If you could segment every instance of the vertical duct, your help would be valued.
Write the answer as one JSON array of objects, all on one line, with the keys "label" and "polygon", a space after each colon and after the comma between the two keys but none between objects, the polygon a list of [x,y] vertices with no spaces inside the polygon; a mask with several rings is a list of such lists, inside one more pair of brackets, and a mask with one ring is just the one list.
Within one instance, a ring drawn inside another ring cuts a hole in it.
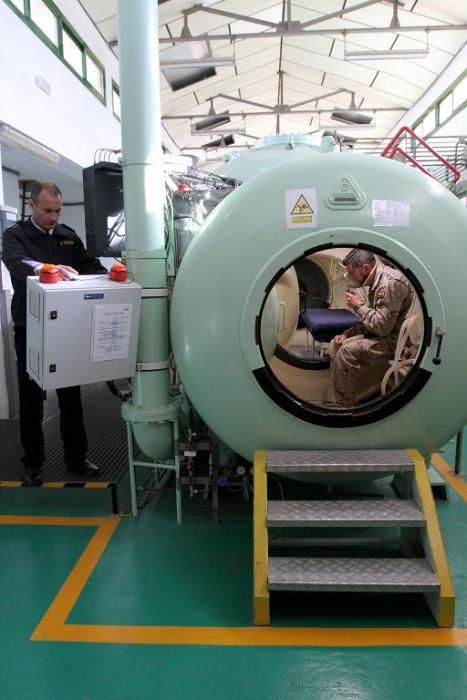
[{"label": "vertical duct", "polygon": [[174,415],[174,406],[170,404],[168,366],[168,332],[166,267],[164,237],[164,206],[165,190],[162,159],[159,66],[158,19],[158,2],[143,0],[118,0],[119,22],[120,82],[124,199],[128,269],[143,289],[141,320],[138,343],[137,370],[133,385],[132,404],[122,406],[124,420],[131,421],[135,438],[142,451],[152,459],[165,459],[174,455],[172,424],[169,419]]}]

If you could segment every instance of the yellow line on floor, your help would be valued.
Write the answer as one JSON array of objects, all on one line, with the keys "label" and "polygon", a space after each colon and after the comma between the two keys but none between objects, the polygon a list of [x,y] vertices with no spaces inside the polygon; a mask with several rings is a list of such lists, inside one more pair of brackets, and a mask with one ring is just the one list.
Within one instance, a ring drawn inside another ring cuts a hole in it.
[{"label": "yellow line on floor", "polygon": [[[160,626],[83,625],[70,624],[58,627],[40,638],[49,641],[132,644],[175,645],[250,646],[309,646],[330,647],[433,646],[467,646],[467,629],[362,628],[288,628],[266,627],[212,627]],[[35,632],[33,639],[39,639]]]},{"label": "yellow line on floor", "polygon": [[63,627],[66,620],[93,571],[119,523],[121,519],[114,516],[103,520],[87,546],[62,587],[34,632],[31,639],[46,639],[48,631]]},{"label": "yellow line on floor", "polygon": [[359,628],[288,628],[266,627],[213,627],[157,626],[90,625],[64,624],[120,521],[118,517],[99,518],[24,516],[5,515],[0,517],[0,524],[21,525],[93,526],[98,528],[62,587],[31,637],[34,641],[49,641],[132,644],[178,645],[249,646],[315,646],[324,647],[427,646],[467,646],[467,629]]},{"label": "yellow line on floor", "polygon": [[457,493],[464,501],[467,501],[467,484],[463,479],[463,477],[457,476],[453,473],[453,468],[444,460],[442,456],[438,454],[434,454],[431,458],[431,463],[433,466]]},{"label": "yellow line on floor", "polygon": [[19,525],[33,525],[56,526],[75,526],[100,527],[104,525],[108,522],[109,518],[99,517],[73,517],[51,516],[28,516],[6,515],[0,515],[0,524]]}]

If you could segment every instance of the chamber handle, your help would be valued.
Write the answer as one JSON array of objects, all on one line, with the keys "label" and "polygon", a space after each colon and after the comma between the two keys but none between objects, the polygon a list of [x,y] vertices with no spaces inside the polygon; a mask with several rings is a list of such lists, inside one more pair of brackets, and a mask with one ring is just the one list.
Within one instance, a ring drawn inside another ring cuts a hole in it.
[{"label": "chamber handle", "polygon": [[445,335],[445,331],[444,331],[439,327],[438,326],[435,330],[435,335],[438,339],[438,343],[436,352],[436,356],[434,357],[432,361],[434,365],[440,365],[441,363],[441,358],[440,356],[442,343]]}]

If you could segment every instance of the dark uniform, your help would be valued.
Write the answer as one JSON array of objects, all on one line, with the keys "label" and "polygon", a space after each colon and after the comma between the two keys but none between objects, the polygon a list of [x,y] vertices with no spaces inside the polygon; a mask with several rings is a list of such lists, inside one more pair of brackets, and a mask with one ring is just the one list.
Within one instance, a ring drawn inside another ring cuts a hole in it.
[{"label": "dark uniform", "polygon": [[[43,429],[42,431],[44,391],[28,376],[26,369],[26,278],[34,274],[34,262],[62,264],[71,266],[81,274],[103,273],[107,271],[96,258],[89,257],[81,241],[74,230],[63,224],[57,224],[52,233],[46,233],[39,229],[29,219],[24,222],[18,222],[3,233],[2,259],[10,273],[14,291],[12,302],[12,316],[14,325],[20,400],[20,437],[24,452],[23,463],[27,469],[39,470],[45,459]],[[87,437],[85,431],[79,386],[56,389],[60,410],[60,429],[64,447],[65,462],[70,469],[79,469],[87,455]]]},{"label": "dark uniform", "polygon": [[362,303],[355,311],[361,319],[343,334],[348,338],[362,333],[364,338],[340,347],[331,363],[331,372],[327,400],[337,407],[350,407],[354,405],[358,386],[359,376],[362,369],[378,363],[386,363],[394,354],[400,329],[413,302],[413,290],[406,277],[397,270],[380,263],[375,266],[362,286],[368,287],[368,304]]}]

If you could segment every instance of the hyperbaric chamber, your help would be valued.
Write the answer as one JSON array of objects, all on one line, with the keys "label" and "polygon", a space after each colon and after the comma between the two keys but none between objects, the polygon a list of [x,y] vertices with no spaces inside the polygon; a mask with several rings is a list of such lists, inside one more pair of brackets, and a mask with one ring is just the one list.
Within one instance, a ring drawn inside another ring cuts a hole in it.
[{"label": "hyperbaric chamber", "polygon": [[[464,300],[467,290],[464,262],[467,258],[467,211],[457,199],[433,179],[399,163],[373,156],[348,153],[310,154],[272,167],[248,180],[215,209],[186,253],[175,282],[171,313],[171,331],[174,354],[185,390],[202,419],[228,446],[250,461],[256,449],[318,449],[417,448],[426,456],[446,442],[467,421],[467,404],[463,399],[467,381],[467,317]],[[276,369],[281,361],[289,372],[291,364],[278,357],[274,346],[287,346],[295,330],[286,328],[288,318],[296,316],[297,298],[293,278],[304,264],[321,265],[327,283],[333,280],[332,259],[340,260],[340,251],[358,246],[367,249],[402,271],[415,290],[421,321],[421,337],[410,374],[397,386],[343,411],[327,411],[299,388],[310,376],[317,386],[327,370],[319,367],[302,373],[295,384]],[[289,285],[289,297],[280,288]],[[283,275],[290,270],[288,283]]]}]

